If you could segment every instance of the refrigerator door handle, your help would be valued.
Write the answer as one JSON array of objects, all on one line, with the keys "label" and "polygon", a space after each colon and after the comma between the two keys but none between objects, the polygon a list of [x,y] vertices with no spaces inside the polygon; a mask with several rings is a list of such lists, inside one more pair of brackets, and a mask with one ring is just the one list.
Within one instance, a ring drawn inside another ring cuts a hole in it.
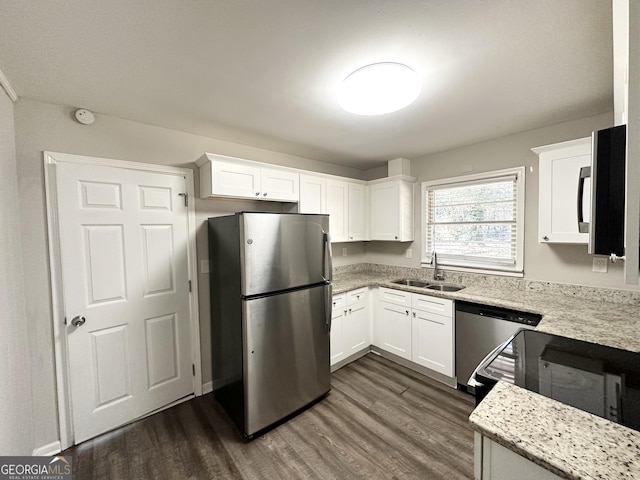
[{"label": "refrigerator door handle", "polygon": [[324,328],[327,333],[331,333],[332,321],[332,285],[327,283],[324,287],[324,304],[325,324]]},{"label": "refrigerator door handle", "polygon": [[322,276],[325,281],[332,281],[332,255],[330,234],[323,231],[323,241],[324,245],[323,254],[323,271]]}]

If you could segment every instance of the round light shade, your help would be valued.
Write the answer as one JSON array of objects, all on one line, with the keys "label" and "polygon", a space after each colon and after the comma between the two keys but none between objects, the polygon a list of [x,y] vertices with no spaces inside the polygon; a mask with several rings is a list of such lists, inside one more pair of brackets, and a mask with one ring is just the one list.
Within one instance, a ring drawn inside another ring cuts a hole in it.
[{"label": "round light shade", "polygon": [[352,113],[360,115],[381,115],[399,110],[411,104],[419,95],[421,88],[421,83],[416,72],[405,65],[397,63],[377,63],[360,68],[352,73],[342,82],[339,93],[339,103],[342,108]]}]

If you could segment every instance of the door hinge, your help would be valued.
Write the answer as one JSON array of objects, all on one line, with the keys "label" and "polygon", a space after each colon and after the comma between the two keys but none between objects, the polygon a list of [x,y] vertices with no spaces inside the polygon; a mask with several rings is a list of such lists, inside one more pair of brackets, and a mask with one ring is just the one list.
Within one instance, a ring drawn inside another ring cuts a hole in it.
[{"label": "door hinge", "polygon": [[184,198],[184,206],[187,207],[188,207],[188,194],[186,193],[180,193],[177,195],[185,197]]},{"label": "door hinge", "polygon": [[193,376],[194,376],[196,375],[195,370],[195,364],[192,364],[192,368]]},{"label": "door hinge", "polygon": [[190,279],[188,282],[188,287],[190,294],[192,291],[192,282]]}]

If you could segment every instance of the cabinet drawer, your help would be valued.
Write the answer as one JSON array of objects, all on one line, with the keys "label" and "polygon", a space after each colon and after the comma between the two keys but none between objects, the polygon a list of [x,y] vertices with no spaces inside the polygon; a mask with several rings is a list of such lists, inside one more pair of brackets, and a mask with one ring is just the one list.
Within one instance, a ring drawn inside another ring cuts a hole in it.
[{"label": "cabinet drawer", "polygon": [[364,301],[367,299],[368,288],[365,287],[347,292],[347,305],[352,305],[352,304]]},{"label": "cabinet drawer", "polygon": [[346,306],[346,294],[340,294],[338,295],[334,295],[332,301],[333,311],[340,309]]},{"label": "cabinet drawer", "polygon": [[387,302],[411,308],[411,293],[398,290],[381,287],[379,290],[379,301]]},{"label": "cabinet drawer", "polygon": [[453,313],[453,301],[451,300],[435,297],[425,295],[413,294],[412,299],[412,308],[414,309],[423,311],[451,317]]}]

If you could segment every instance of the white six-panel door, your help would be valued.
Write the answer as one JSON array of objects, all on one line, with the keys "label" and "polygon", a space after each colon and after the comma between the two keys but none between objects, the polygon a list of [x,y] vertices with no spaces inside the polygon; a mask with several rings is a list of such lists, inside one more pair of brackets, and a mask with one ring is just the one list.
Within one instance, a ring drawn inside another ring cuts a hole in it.
[{"label": "white six-panel door", "polygon": [[116,427],[193,393],[192,361],[190,331],[188,260],[188,216],[184,201],[185,179],[181,176],[119,168],[60,162],[57,167],[57,194],[64,305],[66,320],[69,372],[75,444]]}]

